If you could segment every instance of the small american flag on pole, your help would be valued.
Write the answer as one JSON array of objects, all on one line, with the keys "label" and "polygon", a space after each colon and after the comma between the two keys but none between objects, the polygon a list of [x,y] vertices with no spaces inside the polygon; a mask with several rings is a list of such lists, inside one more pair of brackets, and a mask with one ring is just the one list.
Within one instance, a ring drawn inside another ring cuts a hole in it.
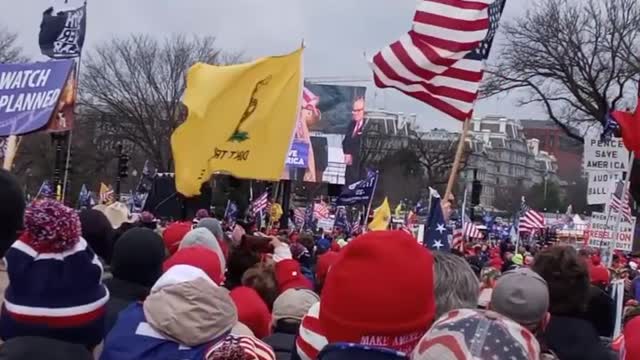
[{"label": "small american flag on pole", "polygon": [[326,204],[326,203],[322,201],[314,204],[314,216],[316,219],[320,219],[325,220],[323,219],[328,219],[330,214],[329,209]]},{"label": "small american flag on pole", "polygon": [[265,211],[269,205],[269,199],[268,192],[264,192],[257,198],[251,203],[251,212],[254,217],[261,212]]},{"label": "small american flag on pole", "polygon": [[527,210],[523,212],[519,220],[518,231],[521,232],[533,232],[545,228],[545,220],[544,216],[540,213],[527,207]]},{"label": "small american flag on pole", "polygon": [[612,194],[610,205],[611,209],[621,214],[624,219],[628,221],[632,220],[631,208],[629,204],[630,203],[629,192],[625,187],[625,182],[622,180],[616,181],[615,190]]},{"label": "small american flag on pole", "polygon": [[506,0],[425,0],[420,3],[414,16],[412,29],[399,40],[383,49],[374,56],[372,65],[376,85],[381,88],[393,88],[430,105],[458,120],[464,121],[470,118],[483,75],[484,61],[488,57]]},{"label": "small american flag on pole", "polygon": [[297,227],[303,227],[305,220],[305,213],[306,209],[303,207],[298,207],[294,209],[294,221]]},{"label": "small american flag on pole", "polygon": [[468,223],[465,223],[463,232],[466,239],[481,239],[484,237],[482,233],[479,229],[475,224],[471,222],[466,222]]}]

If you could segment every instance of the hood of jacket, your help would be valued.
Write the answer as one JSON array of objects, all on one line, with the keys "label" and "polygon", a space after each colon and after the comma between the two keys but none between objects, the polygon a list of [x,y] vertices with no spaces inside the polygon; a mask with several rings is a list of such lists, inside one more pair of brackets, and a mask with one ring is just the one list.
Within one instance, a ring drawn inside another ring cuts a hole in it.
[{"label": "hood of jacket", "polygon": [[207,343],[229,333],[238,320],[236,307],[227,290],[218,286],[200,269],[187,265],[177,265],[172,267],[157,281],[143,305],[143,309],[146,320],[155,330],[164,336],[178,343],[188,346],[195,346]]},{"label": "hood of jacket", "polygon": [[606,347],[601,343],[599,335],[593,325],[589,322],[580,318],[552,315],[551,320],[544,333],[544,340],[549,349],[553,351],[560,359],[592,360],[606,359],[610,359],[610,353]]}]

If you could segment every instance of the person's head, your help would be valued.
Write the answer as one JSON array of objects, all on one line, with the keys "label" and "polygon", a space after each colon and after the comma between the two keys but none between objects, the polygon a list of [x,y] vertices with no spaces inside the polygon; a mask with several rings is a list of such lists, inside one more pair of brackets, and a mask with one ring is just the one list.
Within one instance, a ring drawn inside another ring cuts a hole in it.
[{"label": "person's head", "polygon": [[514,264],[518,266],[522,266],[524,262],[524,258],[522,254],[516,254],[512,256],[511,261]]},{"label": "person's head", "polygon": [[205,228],[211,232],[218,241],[222,241],[224,239],[224,235],[222,227],[219,220],[212,218],[201,218],[195,228]]},{"label": "person's head", "polygon": [[465,308],[476,308],[478,303],[479,285],[478,280],[471,268],[464,258],[449,253],[441,252],[434,252],[435,293],[436,307],[436,318],[449,311],[454,309]]},{"label": "person's head", "polygon": [[0,223],[0,256],[2,256],[17,238],[19,232],[23,227],[23,217],[25,209],[25,202],[22,189],[17,180],[11,173],[3,169],[0,169],[0,218],[3,220]]},{"label": "person's head", "polygon": [[320,297],[312,291],[307,289],[288,289],[278,296],[273,305],[272,320],[272,327],[277,328],[279,323],[297,324],[298,326],[311,307],[312,306],[320,301]]},{"label": "person's head", "polygon": [[244,273],[241,280],[242,285],[252,288],[256,291],[267,305],[270,310],[273,306],[274,302],[278,296],[278,287],[273,266],[265,263],[258,263]]},{"label": "person's head", "polygon": [[264,338],[271,334],[271,315],[267,306],[257,292],[252,288],[244,286],[239,286],[230,291],[230,295],[236,306],[238,313],[238,321],[245,325],[260,339]]},{"label": "person's head", "polygon": [[493,311],[470,309],[459,309],[450,311],[437,320],[417,345],[410,358],[414,360],[465,360],[488,359],[537,360],[540,356],[540,346],[534,335],[517,323]]},{"label": "person's head", "polygon": [[619,358],[622,360],[635,360],[640,358],[640,317],[636,316],[625,323],[623,328],[624,344],[621,354],[625,354]]},{"label": "person's head", "polygon": [[589,276],[586,264],[578,255],[574,248],[567,246],[554,246],[537,253],[532,270],[541,275],[547,283],[550,299],[549,312],[553,315],[570,315],[583,312],[586,308],[589,290]]},{"label": "person's head", "polygon": [[162,265],[165,258],[165,248],[161,237],[152,230],[145,228],[133,228],[124,233],[118,240],[114,246],[111,264],[111,270],[115,278],[145,286],[151,287],[162,274]]},{"label": "person's head", "polygon": [[226,268],[226,263],[225,256],[221,248],[220,244],[211,231],[206,228],[197,228],[192,230],[186,234],[181,242],[180,241],[179,249],[182,249],[193,246],[202,246],[207,248],[213,251],[218,255],[219,261],[221,268],[221,272],[224,273]]},{"label": "person's head", "polygon": [[106,216],[102,212],[92,209],[82,210],[79,215],[82,229],[82,235],[91,247],[93,251],[107,263],[110,263],[113,249],[114,230]]},{"label": "person's head", "polygon": [[510,318],[534,333],[544,330],[550,317],[548,312],[549,304],[549,294],[546,282],[540,275],[525,267],[504,273],[497,282],[492,294],[490,305],[490,309]]},{"label": "person's head", "polygon": [[352,115],[353,121],[360,121],[364,120],[365,112],[365,101],[363,97],[359,97],[353,102]]},{"label": "person's head", "polygon": [[179,250],[165,261],[162,266],[164,272],[166,272],[174,266],[179,265],[189,265],[197,268],[201,270],[217,285],[221,285],[224,280],[224,272],[221,271],[220,262],[218,254],[208,248],[198,245],[185,248]]},{"label": "person's head", "polygon": [[[84,345],[91,348],[97,345],[102,340],[105,323],[104,312],[109,293],[100,281],[103,275],[102,265],[85,240],[81,238],[81,227],[79,217],[75,210],[71,209],[56,201],[47,199],[32,202],[26,209],[24,217],[24,232],[5,254],[8,275],[10,283],[5,292],[5,299],[0,317],[0,337],[5,340],[22,336],[43,336]],[[57,310],[61,307],[67,308],[63,313]]]},{"label": "person's head", "polygon": [[185,222],[175,222],[168,225],[164,231],[162,235],[165,246],[169,255],[173,254],[177,251],[179,247],[181,242],[186,234],[190,232],[192,228],[192,224]]},{"label": "person's head", "polygon": [[297,342],[297,350],[305,357],[315,358],[318,351],[328,343],[349,342],[387,347],[406,352],[410,352],[432,323],[435,316],[435,308],[433,258],[432,253],[417,243],[414,237],[403,231],[373,231],[352,240],[341,252],[339,259],[331,268],[327,275],[322,292],[320,302],[313,306],[303,320]]},{"label": "person's head", "polygon": [[331,251],[322,255],[317,258],[316,271],[316,288],[318,291],[320,293],[325,281],[327,275],[331,267],[336,263],[340,256],[340,254],[336,252]]}]

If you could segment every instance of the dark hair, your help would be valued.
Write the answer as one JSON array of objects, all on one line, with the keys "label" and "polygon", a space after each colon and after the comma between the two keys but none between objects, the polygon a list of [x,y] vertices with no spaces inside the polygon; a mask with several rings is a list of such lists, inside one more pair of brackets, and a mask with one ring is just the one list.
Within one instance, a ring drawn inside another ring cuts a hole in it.
[{"label": "dark hair", "polygon": [[273,265],[262,263],[258,263],[246,271],[243,275],[241,281],[243,285],[253,288],[260,296],[271,311],[274,303],[278,295],[278,289],[275,274],[275,269]]},{"label": "dark hair", "polygon": [[586,309],[589,291],[589,275],[587,266],[583,259],[579,257],[575,249],[568,246],[554,246],[540,252],[536,257],[532,269],[543,277],[547,283],[549,290],[550,303],[549,312],[553,315],[575,315],[584,312]]},{"label": "dark hair", "polygon": [[24,194],[16,178],[8,171],[0,169],[0,219],[3,219],[0,222],[0,257],[3,257],[6,251],[17,238],[19,231],[23,229],[23,221],[25,206]]}]

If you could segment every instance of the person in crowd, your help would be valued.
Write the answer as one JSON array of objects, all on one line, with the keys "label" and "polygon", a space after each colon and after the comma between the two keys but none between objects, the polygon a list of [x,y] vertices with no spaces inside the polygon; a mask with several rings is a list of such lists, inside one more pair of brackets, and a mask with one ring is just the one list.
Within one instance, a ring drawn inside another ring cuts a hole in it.
[{"label": "person in crowd", "polygon": [[449,311],[454,309],[467,308],[473,309],[477,307],[478,303],[479,286],[478,279],[465,259],[450,253],[442,252],[434,252],[433,256],[434,260],[435,286],[436,314],[436,318]]},{"label": "person in crowd", "polygon": [[224,274],[220,268],[220,264],[219,255],[212,250],[206,247],[197,245],[178,250],[177,252],[167,259],[166,259],[162,265],[162,269],[165,273],[172,267],[178,265],[187,265],[194,266],[203,271],[215,284],[222,284],[224,281]]},{"label": "person in crowd", "polygon": [[153,285],[162,274],[162,266],[165,259],[165,248],[161,237],[153,231],[147,228],[134,228],[123,234],[114,247],[111,264],[112,278],[104,281],[110,293],[110,299],[107,304],[106,329],[107,334],[116,322],[118,314],[132,302],[143,301],[148,295]]},{"label": "person in crowd", "polygon": [[340,254],[336,252],[328,252],[324,254],[319,256],[317,260],[316,268],[315,281],[316,279],[315,286],[316,291],[319,295],[321,293],[327,274],[331,267],[336,263],[340,256]]},{"label": "person in crowd", "polygon": [[187,247],[200,245],[206,247],[215,252],[218,256],[221,268],[221,272],[224,273],[226,268],[226,264],[225,255],[221,248],[220,244],[211,231],[206,228],[197,228],[188,232],[184,237],[179,246],[179,249],[183,249]]},{"label": "person in crowd", "polygon": [[178,251],[181,242],[186,234],[192,230],[192,225],[188,222],[175,222],[170,224],[169,224],[163,232],[162,235],[165,246],[169,255],[171,255]]},{"label": "person in crowd", "polygon": [[592,323],[601,337],[612,337],[615,323],[615,301],[608,295],[606,291],[609,285],[610,277],[608,269],[601,264],[601,258],[597,255],[593,255],[588,261],[587,265],[590,279],[589,295],[588,297],[587,308],[583,317]]},{"label": "person in crowd", "polygon": [[36,359],[59,360],[94,360],[93,356],[87,348],[80,345],[42,337],[25,336],[12,339],[0,345],[0,360],[31,360]]},{"label": "person in crowd", "polygon": [[305,277],[307,277],[311,282],[315,282],[315,277],[313,271],[313,263],[312,259],[311,254],[305,246],[300,243],[294,243],[290,245],[290,249],[292,253],[293,259],[299,262],[301,267],[301,270]]},{"label": "person in crowd", "polygon": [[115,235],[114,230],[106,216],[102,212],[91,209],[82,210],[79,215],[82,229],[82,236],[87,242],[92,249],[101,259],[106,264],[110,264],[113,248],[113,242]]},{"label": "person in crowd", "polygon": [[[205,270],[193,265],[193,257],[181,252],[189,252],[199,250],[217,259],[215,252],[203,247],[193,247],[178,251],[170,261],[175,261],[152,287],[150,294],[143,303],[134,303],[122,311],[114,327],[105,340],[101,360],[108,360],[199,359],[203,359],[210,348],[227,337],[237,322],[237,313],[236,308],[227,290],[219,286],[212,278],[220,279],[219,262]],[[198,265],[206,262],[199,258]],[[186,258],[176,259],[182,255]]]},{"label": "person in crowd", "polygon": [[141,213],[139,217],[138,226],[149,229],[154,231],[158,229],[158,224],[157,220],[151,212],[145,211]]},{"label": "person in crowd", "polygon": [[205,228],[211,232],[218,242],[222,252],[225,258],[225,262],[228,255],[229,249],[229,245],[226,240],[224,234],[220,221],[214,218],[210,218],[202,218],[198,223],[195,228]]},{"label": "person in crowd", "polygon": [[238,315],[238,321],[249,328],[257,338],[262,339],[270,335],[271,331],[271,314],[266,304],[257,292],[252,288],[244,286],[240,286],[233,289],[230,294],[236,306]]},{"label": "person in crowd", "polygon": [[207,352],[205,356],[205,360],[277,360],[273,350],[270,346],[259,340],[250,336],[245,336],[229,335],[222,341],[212,346]]},{"label": "person in crowd", "polygon": [[320,302],[312,306],[302,322],[296,343],[297,353],[302,360],[315,359],[318,353],[325,345],[340,342],[348,342],[389,348],[409,354],[433,322],[436,312],[434,289],[434,261],[431,252],[416,242],[415,238],[403,231],[375,231],[363,235],[353,240],[340,253],[340,257],[328,273],[324,285]]},{"label": "person in crowd", "polygon": [[539,274],[547,283],[550,301],[549,306],[551,318],[544,333],[543,340],[548,347],[562,360],[600,360],[611,359],[611,354],[600,341],[599,334],[590,322],[582,318],[587,306],[589,291],[589,276],[586,263],[580,258],[574,248],[567,246],[554,246],[537,253],[532,270]]},{"label": "person in crowd", "polygon": [[535,337],[528,330],[512,320],[493,311],[473,309],[461,309],[450,311],[437,320],[429,330],[420,340],[411,356],[411,360],[466,360],[487,359],[536,360],[540,359],[540,347]]},{"label": "person in crowd", "polygon": [[273,330],[271,335],[263,339],[265,343],[271,346],[275,353],[277,360],[291,360],[295,346],[296,335],[298,334],[302,319],[312,306],[320,301],[319,296],[312,291],[307,289],[289,289],[282,293],[275,301],[273,308],[271,325]]},{"label": "person in crowd", "polygon": [[252,288],[257,292],[270,310],[272,309],[275,301],[279,294],[275,275],[275,271],[273,262],[262,261],[246,271],[242,277],[242,285]]},{"label": "person in crowd", "polygon": [[95,254],[81,236],[81,227],[79,217],[75,210],[68,208],[56,201],[47,199],[32,202],[27,208],[24,215],[24,231],[19,240],[15,241],[6,253],[7,270],[10,281],[5,293],[5,299],[0,316],[0,337],[4,340],[25,336],[46,337],[83,345],[91,350],[102,341],[105,327],[105,311],[109,296],[107,289],[101,282],[103,271],[102,265]]},{"label": "person in crowd", "polygon": [[491,299],[492,294],[496,284],[497,280],[501,275],[500,271],[491,266],[483,268],[480,275],[480,284],[478,300],[478,307],[482,309],[487,309]]},{"label": "person in crowd", "polygon": [[[22,188],[15,177],[9,172],[0,168],[0,217],[3,221],[0,221],[0,257],[4,257],[6,252],[18,237],[18,232],[23,229],[23,219],[25,208],[25,202]],[[0,297],[4,299],[5,290],[9,283],[5,261],[0,261]]]}]

